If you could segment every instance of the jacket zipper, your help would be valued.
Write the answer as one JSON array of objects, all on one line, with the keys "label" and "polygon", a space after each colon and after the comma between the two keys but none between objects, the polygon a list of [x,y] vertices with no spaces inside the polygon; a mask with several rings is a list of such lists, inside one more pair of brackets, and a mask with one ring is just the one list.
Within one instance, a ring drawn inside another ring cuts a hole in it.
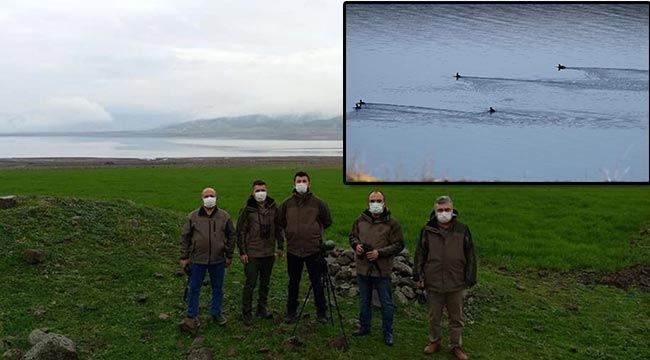
[{"label": "jacket zipper", "polygon": [[211,237],[213,224],[212,220],[209,220],[208,232],[209,234],[209,252],[208,261],[208,265],[210,265],[211,259]]}]

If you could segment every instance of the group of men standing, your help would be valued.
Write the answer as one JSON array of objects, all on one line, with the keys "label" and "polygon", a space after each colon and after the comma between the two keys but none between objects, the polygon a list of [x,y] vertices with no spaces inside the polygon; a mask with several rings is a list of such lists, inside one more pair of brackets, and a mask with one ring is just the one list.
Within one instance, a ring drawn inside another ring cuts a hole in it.
[{"label": "group of men standing", "polygon": [[[217,206],[217,194],[213,188],[205,188],[202,193],[202,206],[189,214],[183,228],[180,265],[190,270],[187,316],[198,325],[199,295],[205,273],[209,273],[212,290],[211,316],[216,323],[224,325],[227,321],[222,313],[224,269],[231,265],[235,244],[238,248],[240,261],[244,266],[245,282],[242,294],[242,317],[245,325],[250,326],[254,323],[253,308],[254,289],[258,286],[258,296],[255,316],[261,319],[271,318],[268,307],[268,296],[271,275],[276,256],[282,259],[286,237],[288,285],[285,321],[292,322],[297,319],[299,288],[303,270],[306,265],[313,291],[318,321],[324,323],[328,321],[323,278],[323,261],[321,248],[324,230],[332,225],[332,219],[327,203],[313,194],[310,189],[311,177],[305,172],[297,172],[293,179],[294,187],[292,195],[278,205],[268,194],[267,184],[261,180],[254,180],[251,193],[240,213],[235,227],[227,212]],[[476,260],[471,234],[468,227],[457,220],[458,213],[448,195],[436,198],[433,212],[421,230],[415,254],[414,279],[420,288],[426,289],[429,323],[429,342],[423,351],[428,355],[441,349],[441,332],[442,310],[446,307],[450,318],[451,352],[457,359],[468,359],[461,346],[463,322],[462,304],[466,289],[476,284]],[[354,337],[370,334],[371,326],[373,289],[377,291],[381,305],[382,331],[385,343],[390,346],[394,345],[393,330],[394,305],[392,299],[391,276],[394,256],[404,249],[404,241],[401,226],[390,212],[383,192],[376,190],[369,193],[367,206],[353,223],[349,238],[350,245],[355,253],[357,278],[360,295],[360,327],[353,332]]]}]

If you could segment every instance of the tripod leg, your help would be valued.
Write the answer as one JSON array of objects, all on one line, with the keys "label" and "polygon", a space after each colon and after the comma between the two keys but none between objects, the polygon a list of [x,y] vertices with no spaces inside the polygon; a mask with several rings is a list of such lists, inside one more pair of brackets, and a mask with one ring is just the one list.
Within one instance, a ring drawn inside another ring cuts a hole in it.
[{"label": "tripod leg", "polygon": [[312,285],[310,284],[308,291],[303,302],[302,306],[295,323],[291,336],[292,337],[294,336],[297,329],[297,327],[301,318],[302,318],[303,312],[306,305],[306,303],[312,291]]},{"label": "tripod leg", "polygon": [[332,305],[331,296],[334,292],[334,287],[330,286],[328,273],[324,273],[321,277],[321,281],[322,285],[326,288],[327,296],[327,304],[330,315],[331,324],[334,325],[334,321]]},{"label": "tripod leg", "polygon": [[345,341],[346,347],[348,346],[348,342],[346,334],[344,329],[342,317],[338,303],[336,295],[334,291],[334,287],[332,282],[331,279],[328,273],[327,278],[328,283],[327,286],[332,288],[333,297],[338,316],[340,328]]}]

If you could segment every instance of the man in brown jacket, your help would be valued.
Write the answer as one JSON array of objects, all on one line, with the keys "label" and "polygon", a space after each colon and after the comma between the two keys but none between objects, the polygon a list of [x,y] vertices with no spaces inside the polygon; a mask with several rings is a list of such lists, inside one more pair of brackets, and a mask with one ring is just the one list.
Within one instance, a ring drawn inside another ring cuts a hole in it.
[{"label": "man in brown jacket", "polygon": [[268,319],[272,317],[268,312],[267,306],[268,300],[269,285],[273,266],[276,243],[278,244],[278,257],[282,257],[282,233],[280,227],[276,225],[276,219],[277,207],[274,199],[267,195],[267,184],[262,180],[254,180],[252,189],[252,193],[248,198],[246,206],[240,210],[237,225],[237,243],[241,261],[244,265],[245,283],[242,293],[242,312],[244,324],[248,326],[253,325],[252,307],[254,290],[259,277],[259,291],[256,315],[261,318]]},{"label": "man in brown jacket", "polygon": [[299,288],[304,264],[306,265],[310,280],[313,289],[318,321],[322,323],[327,322],[327,312],[323,285],[321,278],[325,265],[320,248],[323,238],[323,231],[332,224],[330,212],[327,204],[310,191],[310,178],[307,173],[301,171],[294,174],[294,187],[293,194],[283,202],[278,211],[278,225],[283,228],[287,241],[287,265],[289,277],[286,322],[293,322],[297,316]]},{"label": "man in brown jacket", "polygon": [[368,207],[354,222],[349,237],[349,241],[356,255],[356,262],[357,282],[360,293],[360,328],[353,332],[353,336],[362,336],[370,333],[372,314],[371,304],[373,288],[377,289],[381,305],[383,334],[385,343],[390,346],[394,345],[393,330],[394,305],[392,299],[391,277],[393,265],[393,257],[404,248],[403,234],[399,222],[393,218],[385,203],[385,196],[380,190],[371,191],[368,197]]},{"label": "man in brown jacket", "polygon": [[454,209],[452,199],[448,196],[440,196],[436,200],[430,219],[421,230],[415,256],[414,280],[418,282],[418,286],[426,289],[429,323],[429,343],[424,349],[425,354],[429,354],[439,351],[441,346],[441,325],[443,308],[446,307],[448,311],[451,340],[451,352],[458,359],[469,359],[462,348],[463,310],[463,300],[467,288],[476,285],[476,258],[471,234],[468,226],[457,220],[458,212]]},{"label": "man in brown jacket", "polygon": [[202,192],[203,205],[198,209],[193,211],[188,215],[182,232],[180,265],[184,268],[188,266],[191,273],[189,281],[188,308],[187,316],[195,321],[196,325],[200,325],[198,319],[200,291],[205,273],[209,272],[212,291],[211,315],[214,321],[221,325],[225,324],[227,320],[221,312],[223,299],[223,282],[225,270],[231,263],[235,239],[235,230],[228,213],[216,206],[217,199],[215,190],[211,188],[205,188]]}]

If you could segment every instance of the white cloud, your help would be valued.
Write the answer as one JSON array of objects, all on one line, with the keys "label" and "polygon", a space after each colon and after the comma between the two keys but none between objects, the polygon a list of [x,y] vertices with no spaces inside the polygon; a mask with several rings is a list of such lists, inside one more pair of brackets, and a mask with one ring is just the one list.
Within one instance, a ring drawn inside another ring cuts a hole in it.
[{"label": "white cloud", "polygon": [[[73,0],[49,2],[22,0],[4,2],[0,14],[0,46],[3,50],[0,63],[0,110],[15,115],[11,118],[33,119],[35,112],[44,115],[29,123],[55,126],[77,120],[63,120],[63,116],[48,118],[48,112],[39,111],[44,99],[63,99],[80,98],[90,99],[104,110],[118,107],[136,109],[140,112],[185,114],[185,119],[256,113],[320,112],[326,114],[339,114],[342,97],[342,0],[233,1],[97,1]],[[94,121],[106,120],[107,116],[96,109]],[[10,123],[0,115],[0,131]],[[87,114],[72,119],[93,118]]]},{"label": "white cloud", "polygon": [[18,120],[14,119],[13,127],[20,127],[32,130],[37,130],[42,129],[46,130],[60,128],[68,128],[72,125],[84,124],[88,125],[109,123],[113,120],[111,114],[101,105],[82,97],[55,98],[46,99],[42,102],[37,104]]}]

